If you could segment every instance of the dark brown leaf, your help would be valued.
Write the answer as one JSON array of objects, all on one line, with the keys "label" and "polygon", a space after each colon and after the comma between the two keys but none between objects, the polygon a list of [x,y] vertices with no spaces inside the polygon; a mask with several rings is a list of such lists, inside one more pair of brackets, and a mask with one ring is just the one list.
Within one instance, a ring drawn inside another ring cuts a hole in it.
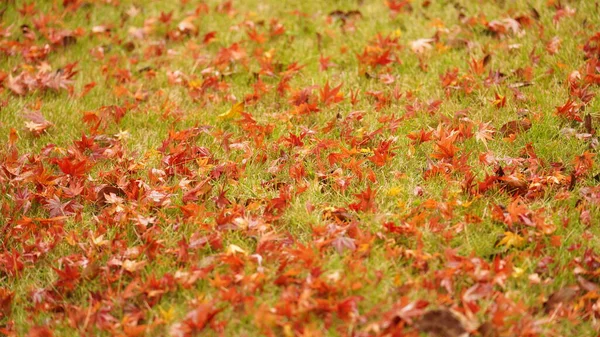
[{"label": "dark brown leaf", "polygon": [[530,129],[531,127],[531,121],[527,118],[525,118],[521,120],[516,120],[510,121],[504,124],[500,129],[500,133],[504,136],[508,136],[512,134],[517,135]]},{"label": "dark brown leaf", "polygon": [[567,287],[559,290],[550,295],[548,299],[544,304],[544,309],[546,313],[550,313],[555,310],[562,306],[567,305],[571,302],[578,296],[579,292],[579,287]]},{"label": "dark brown leaf", "polygon": [[484,337],[498,337],[499,335],[498,331],[493,325],[491,322],[483,322],[477,330],[479,336]]},{"label": "dark brown leaf", "polygon": [[595,135],[595,131],[592,124],[592,117],[589,113],[585,115],[584,120],[584,125],[586,132],[593,135],[594,133]]},{"label": "dark brown leaf", "polygon": [[11,306],[14,295],[14,293],[9,290],[5,288],[0,288],[0,320],[4,317],[9,317],[11,312]]},{"label": "dark brown leaf", "polygon": [[580,275],[577,278],[578,283],[581,288],[587,291],[591,291],[596,292],[600,291],[600,286],[597,284],[586,279]]},{"label": "dark brown leaf", "polygon": [[430,334],[430,336],[439,337],[455,337],[466,336],[468,335],[467,331],[460,320],[450,311],[446,309],[430,310],[422,316],[416,324],[417,329],[422,332]]},{"label": "dark brown leaf", "polygon": [[104,206],[108,203],[107,200],[107,196],[113,195],[122,197],[126,195],[126,194],[121,188],[113,186],[107,185],[98,190],[98,191],[96,195],[96,201],[99,206]]},{"label": "dark brown leaf", "polygon": [[25,114],[24,118],[28,120],[25,124],[27,130],[31,132],[34,136],[38,136],[45,132],[49,128],[54,124],[50,122],[38,111],[33,111]]}]

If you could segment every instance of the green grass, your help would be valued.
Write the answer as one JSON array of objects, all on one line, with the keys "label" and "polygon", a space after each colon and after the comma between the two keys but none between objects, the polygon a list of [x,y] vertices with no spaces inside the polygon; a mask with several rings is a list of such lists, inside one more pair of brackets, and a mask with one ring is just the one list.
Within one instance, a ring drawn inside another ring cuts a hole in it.
[{"label": "green grass", "polygon": [[[11,293],[10,306],[0,308],[0,333],[25,336],[34,327],[47,327],[57,335],[134,335],[125,322],[146,326],[138,334],[153,336],[175,334],[179,324],[190,325],[187,314],[207,302],[222,310],[201,331],[210,335],[290,335],[360,336],[427,333],[411,320],[394,321],[394,311],[417,299],[429,302],[428,309],[450,308],[470,321],[463,326],[473,334],[479,325],[490,321],[501,336],[528,332],[533,336],[592,336],[599,328],[593,306],[598,297],[580,279],[600,284],[593,258],[599,249],[599,200],[585,200],[586,189],[598,187],[598,162],[594,140],[563,135],[565,127],[585,134],[585,126],[554,113],[570,98],[568,76],[577,69],[585,82],[583,45],[599,30],[600,15],[593,1],[565,1],[574,14],[552,22],[557,9],[548,1],[431,1],[411,0],[412,11],[393,14],[384,1],[234,1],[232,13],[220,12],[220,1],[82,1],[76,11],[65,10],[61,1],[36,1],[34,16],[19,13],[26,3],[18,0],[1,4],[2,15],[0,53],[0,93],[0,178],[0,295]],[[53,73],[76,60],[78,73],[73,77],[73,96],[65,90],[33,90],[19,96],[9,89],[9,78],[47,64]],[[472,173],[475,185],[494,173],[498,165],[523,178],[527,190],[518,196],[501,188],[502,182],[480,194],[464,189],[465,171]],[[111,105],[130,107],[118,124],[111,119],[95,134],[103,152],[79,151],[75,142],[94,135],[83,115]],[[73,45],[54,45],[45,59],[31,60],[23,56],[30,47],[48,45],[47,32],[34,28],[42,13],[51,16],[48,26],[57,31],[83,29]],[[525,113],[533,125],[510,140],[497,133],[485,145],[466,130],[488,121],[496,130]],[[396,61],[384,66],[365,66],[357,57],[384,37],[397,38]],[[249,122],[217,117],[254,92],[258,77],[268,87],[256,101],[249,100],[244,108],[266,132],[248,130]],[[179,145],[209,149],[212,159],[206,163],[197,153],[184,164],[190,173],[172,172],[167,161]],[[101,184],[118,185],[126,192],[121,210],[99,206],[94,197]],[[531,21],[519,34],[493,35],[484,23],[521,16]],[[47,203],[53,196],[84,206],[73,214],[45,225],[41,219],[50,218]],[[26,130],[24,113],[38,109],[53,126],[37,137]],[[67,177],[54,161],[63,158],[89,160],[90,170],[80,177]],[[578,297],[563,301],[560,311],[544,311],[544,304],[552,294],[568,286],[579,286]],[[441,133],[463,131],[454,144],[458,149],[453,158],[435,158]],[[472,75],[473,92],[443,88],[440,77],[457,67],[459,81]],[[305,114],[294,113],[293,94],[312,86],[311,100],[320,110]],[[58,180],[52,185],[17,178],[14,172],[31,170],[39,164]],[[521,196],[530,223],[502,220],[502,210]],[[575,158],[587,151],[594,154],[593,165],[570,184]],[[319,93],[327,81],[332,88],[343,83],[341,103],[322,104]],[[391,140],[393,156],[382,167],[369,160],[381,142]],[[60,284],[58,272],[71,262],[79,273],[71,290]],[[440,38],[420,57],[410,49],[411,41],[436,35]],[[351,210],[359,192],[374,190],[373,209]],[[508,85],[525,81],[516,74],[531,66],[531,85],[518,88],[526,99],[518,100]],[[196,136],[160,149],[178,132],[196,127],[207,128]],[[196,11],[202,14],[191,21],[199,33],[177,36],[179,23]],[[206,178],[211,189],[194,201],[185,201],[185,193]],[[294,63],[303,66],[290,80],[284,96],[276,91],[288,67]],[[593,98],[579,114],[591,114],[593,128],[599,125],[600,102]],[[478,284],[491,284],[491,290],[467,304],[464,292]],[[338,252],[331,242],[340,236],[353,237],[357,249]],[[360,10],[360,17],[343,22],[327,15],[335,10]],[[406,135],[420,130],[433,131],[433,140],[416,145]],[[492,55],[482,74],[472,74],[468,62],[488,55]],[[194,92],[213,73],[222,90],[208,89],[204,96]],[[157,191],[169,196],[170,204],[151,203],[144,192]],[[18,207],[15,195],[28,190],[31,207],[27,213]],[[356,310],[345,317],[338,304],[357,295]],[[219,63],[227,48],[237,45],[243,56]],[[523,245],[498,244],[511,231],[523,238]],[[283,35],[268,36],[273,19],[286,27]],[[281,210],[271,212],[271,204],[287,192],[288,198]],[[555,35],[562,43],[553,56],[545,48]],[[253,28],[266,39],[262,45],[248,38],[247,31]],[[137,215],[156,218],[145,231],[137,222]],[[126,260],[144,263],[141,268],[129,270],[117,264]],[[506,76],[498,83],[486,83],[486,77],[496,71]],[[321,71],[319,57],[329,57],[336,66]],[[25,267],[15,274],[9,271],[14,255]],[[84,188],[80,195],[70,198],[67,189],[79,183]],[[504,108],[494,107],[495,93],[507,97]],[[187,218],[183,206],[199,207],[198,215]],[[92,28],[110,25],[110,34],[93,34]],[[379,108],[375,96],[380,91],[390,100]],[[289,137],[304,134],[301,146],[292,146]],[[23,24],[37,34],[29,41],[22,32]],[[131,31],[146,27],[144,38],[132,38]],[[208,32],[216,32],[216,39],[207,45],[202,41]],[[346,212],[347,219],[337,222],[329,213]],[[172,22],[160,23],[160,13],[172,13]],[[7,139],[13,128],[19,137],[13,147]],[[428,104],[441,99],[439,109],[427,113]],[[485,152],[496,157],[496,164],[481,161]],[[97,84],[84,98],[80,94],[91,81]],[[378,76],[394,75],[395,83],[385,84]],[[181,72],[181,83],[172,83],[169,74]],[[414,116],[391,122],[408,114],[409,106],[417,107]],[[147,99],[135,100],[137,90],[147,92]],[[354,106],[349,98],[354,89],[360,92]],[[589,93],[598,94],[598,84],[590,84]],[[554,185],[545,182],[554,177],[565,178]],[[434,166],[447,173],[428,175]],[[185,275],[202,275],[186,284]],[[331,154],[341,154],[342,159],[330,162]],[[540,192],[526,195],[541,182]],[[219,203],[221,190],[228,203]]]}]

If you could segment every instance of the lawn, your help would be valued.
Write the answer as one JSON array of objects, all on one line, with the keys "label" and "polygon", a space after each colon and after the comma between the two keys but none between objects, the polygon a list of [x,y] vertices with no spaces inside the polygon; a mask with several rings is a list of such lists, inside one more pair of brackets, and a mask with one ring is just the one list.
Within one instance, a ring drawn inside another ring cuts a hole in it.
[{"label": "lawn", "polygon": [[596,336],[600,328],[600,168],[598,163],[600,104],[600,4],[595,1],[413,0],[245,1],[72,0],[36,1],[6,0],[0,7],[0,336],[435,336]]}]

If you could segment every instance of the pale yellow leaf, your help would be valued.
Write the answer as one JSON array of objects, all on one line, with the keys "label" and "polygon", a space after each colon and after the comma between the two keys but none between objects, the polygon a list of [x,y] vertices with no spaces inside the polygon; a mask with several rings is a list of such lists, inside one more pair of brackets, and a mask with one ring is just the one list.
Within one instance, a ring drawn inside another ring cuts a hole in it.
[{"label": "pale yellow leaf", "polygon": [[244,102],[238,102],[230,109],[226,112],[217,116],[220,119],[226,120],[228,119],[232,119],[238,117],[244,110],[244,106],[245,108]]}]

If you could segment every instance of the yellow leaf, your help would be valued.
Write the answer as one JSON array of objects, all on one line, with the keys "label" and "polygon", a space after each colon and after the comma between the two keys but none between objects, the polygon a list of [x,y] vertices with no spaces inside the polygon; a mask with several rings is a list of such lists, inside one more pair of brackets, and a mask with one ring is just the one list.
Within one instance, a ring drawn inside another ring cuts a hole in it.
[{"label": "yellow leaf", "polygon": [[217,116],[220,119],[224,119],[222,120],[228,119],[232,119],[240,115],[244,110],[244,101],[236,103],[231,109],[230,109],[226,112]]},{"label": "yellow leaf", "polygon": [[284,327],[283,332],[285,337],[290,337],[295,336],[294,332],[290,324],[285,324]]},{"label": "yellow leaf", "polygon": [[509,231],[508,231],[504,233],[504,238],[496,245],[497,247],[503,245],[509,248],[512,247],[518,247],[516,248],[523,246],[525,243],[525,239],[519,235]]},{"label": "yellow leaf", "polygon": [[166,310],[165,310],[161,307],[159,307],[159,309],[160,315],[163,320],[167,322],[172,322],[175,317],[175,311],[173,307],[170,307]]},{"label": "yellow leaf", "polygon": [[367,243],[362,243],[364,244],[360,244],[357,250],[359,252],[368,252],[368,251],[370,247],[371,246]]},{"label": "yellow leaf", "polygon": [[388,188],[387,195],[393,197],[399,195],[402,191],[403,190],[399,187],[393,187],[389,189]]},{"label": "yellow leaf", "polygon": [[478,199],[479,199],[479,196],[475,196],[474,198],[468,201],[462,202],[462,207],[466,208],[470,207],[473,203],[474,202]]},{"label": "yellow leaf", "polygon": [[369,148],[361,148],[360,151],[360,153],[370,155],[374,154],[373,150]]},{"label": "yellow leaf", "polygon": [[240,253],[244,255],[246,255],[248,254],[245,250],[238,246],[234,244],[230,244],[227,249],[227,253],[232,254]]},{"label": "yellow leaf", "polygon": [[188,86],[192,89],[197,89],[201,88],[202,84],[202,81],[198,80],[192,80],[188,82]]},{"label": "yellow leaf", "polygon": [[513,267],[513,272],[511,276],[515,278],[518,278],[524,275],[525,270],[522,268],[517,267]]},{"label": "yellow leaf", "polygon": [[103,234],[95,238],[92,238],[92,241],[95,246],[103,246],[111,242],[107,241],[109,240],[104,240],[104,236]]}]

